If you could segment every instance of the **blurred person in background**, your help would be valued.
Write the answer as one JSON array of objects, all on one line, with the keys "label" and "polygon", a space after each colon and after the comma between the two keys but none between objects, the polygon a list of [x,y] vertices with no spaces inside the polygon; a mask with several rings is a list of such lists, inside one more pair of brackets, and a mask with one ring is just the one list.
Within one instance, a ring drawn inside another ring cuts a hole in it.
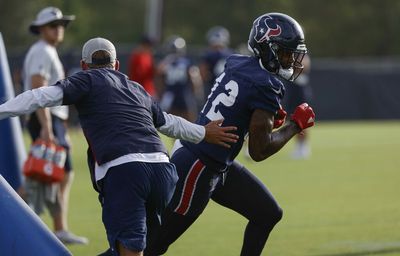
[{"label": "blurred person in background", "polygon": [[204,89],[203,90],[203,99],[200,103],[200,107],[202,107],[214,84],[216,78],[223,72],[227,57],[234,52],[229,48],[230,40],[230,35],[229,31],[225,28],[221,26],[216,26],[209,29],[206,36],[208,47],[202,57],[199,65],[201,77],[203,82]]},{"label": "blurred person in background", "polygon": [[137,82],[142,85],[147,92],[152,96],[156,98],[158,97],[154,83],[155,69],[154,59],[153,54],[153,50],[154,40],[147,36],[143,36],[140,41],[137,47],[133,49],[129,57],[128,68],[128,76],[130,80]]},{"label": "blurred person in background", "polygon": [[[272,194],[264,184],[244,166],[235,160],[242,147],[245,135],[249,133],[249,155],[257,162],[262,161],[278,152],[295,135],[314,125],[315,114],[310,106],[304,103],[296,107],[289,120],[284,124],[286,113],[280,105],[285,91],[283,80],[295,81],[303,69],[302,60],[307,51],[304,35],[301,26],[292,18],[282,13],[268,13],[259,17],[253,22],[248,41],[249,48],[253,51],[253,56],[235,55],[228,56],[224,70],[217,78],[206,103],[198,116],[197,123],[203,125],[215,120],[224,119],[223,125],[237,126],[238,142],[232,145],[229,149],[203,142],[196,144],[177,140],[172,151],[171,161],[176,165],[179,178],[173,197],[163,215],[160,228],[156,233],[156,238],[149,241],[149,246],[145,252],[146,256],[162,255],[167,251],[169,246],[179,238],[196,220],[202,213],[211,199],[217,203],[238,213],[248,220],[244,233],[243,243],[240,255],[245,256],[261,255],[270,233],[282,217],[282,210]],[[203,255],[211,255],[206,250]]]},{"label": "blurred person in background", "polygon": [[[69,114],[69,110],[67,106],[59,106],[48,108],[39,109],[30,115],[27,125],[32,141],[34,141],[39,138],[48,142],[53,142],[65,148],[67,153],[65,165],[65,174],[64,179],[60,184],[56,183],[49,184],[28,178],[26,180],[26,199],[28,204],[37,214],[41,214],[45,205],[48,209],[53,220],[55,234],[63,243],[70,244],[88,244],[87,238],[77,236],[68,231],[68,226],[67,221],[69,196],[74,174],[72,168],[70,149],[70,144],[68,136],[66,123]],[[23,71],[24,86],[25,90],[35,89],[53,84],[57,81],[65,78],[63,66],[59,58],[56,48],[64,39],[64,29],[71,21],[75,19],[75,16],[64,16],[58,8],[52,7],[46,7],[38,13],[36,19],[30,25],[29,30],[35,35],[39,35],[39,40],[31,46],[24,60]]]},{"label": "blurred person in background", "polygon": [[159,63],[157,69],[157,74],[160,78],[161,97],[160,105],[163,110],[167,112],[184,118],[194,122],[196,110],[196,105],[193,100],[194,99],[193,88],[195,87],[199,88],[201,85],[195,83],[200,80],[194,76],[197,72],[191,70],[197,68],[192,65],[191,60],[186,55],[186,43],[183,37],[177,36],[171,36],[165,41],[164,50],[167,54]]},{"label": "blurred person in background", "polygon": [[[310,78],[311,62],[309,54],[304,56],[303,61],[304,70],[294,82],[287,81],[286,92],[283,103],[283,105],[286,111],[291,112],[296,108],[296,106],[304,102],[311,102],[312,98],[312,89],[309,82]],[[292,159],[306,159],[311,156],[311,148],[308,141],[309,139],[309,133],[306,131],[296,135],[296,140],[294,149],[291,154]]]}]

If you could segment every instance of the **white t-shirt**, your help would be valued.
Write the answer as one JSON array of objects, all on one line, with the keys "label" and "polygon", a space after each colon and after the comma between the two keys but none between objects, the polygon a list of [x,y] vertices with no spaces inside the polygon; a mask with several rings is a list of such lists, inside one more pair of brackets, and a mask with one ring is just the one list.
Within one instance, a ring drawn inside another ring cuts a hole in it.
[{"label": "white t-shirt", "polygon": [[[31,80],[32,75],[41,75],[48,81],[48,85],[55,84],[57,81],[65,78],[64,70],[58,55],[55,47],[49,44],[42,40],[40,40],[33,44],[30,48],[25,58],[24,63],[23,69],[24,89],[28,90],[32,89]],[[68,119],[68,106],[57,106],[55,107],[51,107],[50,110],[52,114],[64,120]]]}]

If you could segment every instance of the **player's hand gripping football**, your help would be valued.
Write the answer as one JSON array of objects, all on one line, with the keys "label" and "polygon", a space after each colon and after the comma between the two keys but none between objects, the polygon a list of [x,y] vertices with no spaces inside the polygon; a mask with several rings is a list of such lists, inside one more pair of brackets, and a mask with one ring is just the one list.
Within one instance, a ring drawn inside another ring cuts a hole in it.
[{"label": "player's hand gripping football", "polygon": [[307,103],[300,104],[302,105],[297,106],[293,114],[291,115],[291,119],[296,123],[301,130],[303,130],[314,125],[315,119],[315,114],[313,110]]},{"label": "player's hand gripping football", "polygon": [[224,147],[228,148],[232,147],[227,143],[236,143],[239,136],[230,132],[235,131],[236,131],[237,127],[232,126],[222,127],[221,125],[223,121],[223,119],[219,119],[221,120],[217,120],[209,122],[205,127],[205,135],[204,139],[206,142],[215,144],[220,145]]},{"label": "player's hand gripping football", "polygon": [[287,114],[287,112],[281,107],[277,112],[277,113],[274,118],[274,123],[273,128],[276,129],[280,127],[284,124]]}]

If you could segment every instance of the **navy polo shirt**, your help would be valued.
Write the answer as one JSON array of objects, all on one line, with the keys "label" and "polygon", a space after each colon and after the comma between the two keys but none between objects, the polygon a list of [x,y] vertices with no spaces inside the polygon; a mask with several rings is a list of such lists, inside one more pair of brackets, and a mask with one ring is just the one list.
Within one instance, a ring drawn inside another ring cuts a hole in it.
[{"label": "navy polo shirt", "polygon": [[165,120],[161,108],[153,100],[140,84],[129,80],[127,76],[116,70],[105,68],[82,71],[56,83],[55,86],[59,86],[63,91],[63,105],[69,105],[74,104],[79,114],[79,120],[85,136],[89,145],[88,155],[100,165],[127,154],[136,153],[142,153],[167,152],[157,132],[156,128],[165,124]]}]

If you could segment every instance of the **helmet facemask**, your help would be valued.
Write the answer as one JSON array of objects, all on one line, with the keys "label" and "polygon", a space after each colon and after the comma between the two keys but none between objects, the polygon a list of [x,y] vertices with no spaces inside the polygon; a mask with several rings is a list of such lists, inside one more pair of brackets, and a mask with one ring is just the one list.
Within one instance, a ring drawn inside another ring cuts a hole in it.
[{"label": "helmet facemask", "polygon": [[303,72],[304,66],[302,63],[304,57],[307,52],[306,46],[303,44],[299,44],[296,49],[288,48],[276,43],[270,43],[269,45],[270,47],[272,62],[274,62],[274,72],[281,77],[289,81],[293,81]]}]

